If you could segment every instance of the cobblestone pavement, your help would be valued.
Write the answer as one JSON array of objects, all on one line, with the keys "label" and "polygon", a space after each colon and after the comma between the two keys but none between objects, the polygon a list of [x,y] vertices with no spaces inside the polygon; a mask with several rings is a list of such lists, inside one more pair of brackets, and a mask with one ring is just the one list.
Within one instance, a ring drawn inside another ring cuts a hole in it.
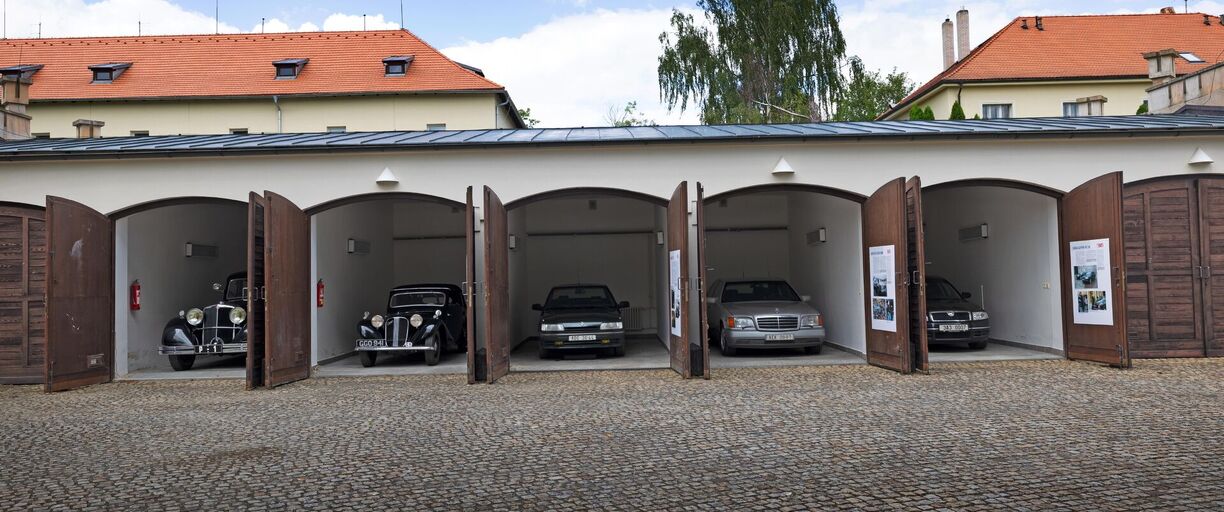
[{"label": "cobblestone pavement", "polygon": [[902,376],[867,366],[719,370],[713,381],[683,381],[668,371],[539,373],[513,374],[497,385],[466,386],[461,375],[315,379],[268,391],[244,392],[237,381],[119,383],[48,396],[33,387],[0,387],[0,509],[170,510],[295,509],[478,510],[767,510],[840,509],[883,510],[1224,510],[1224,360],[1142,361],[1129,372],[1067,361],[944,364],[928,376]]}]

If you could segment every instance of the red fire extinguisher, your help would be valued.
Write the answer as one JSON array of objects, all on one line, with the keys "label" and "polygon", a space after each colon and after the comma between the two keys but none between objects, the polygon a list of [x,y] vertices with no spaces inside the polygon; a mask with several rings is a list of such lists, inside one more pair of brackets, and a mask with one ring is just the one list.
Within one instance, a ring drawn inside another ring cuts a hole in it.
[{"label": "red fire extinguisher", "polygon": [[323,280],[319,278],[316,288],[317,308],[324,308],[324,294],[325,288]]},{"label": "red fire extinguisher", "polygon": [[141,309],[141,286],[138,280],[135,280],[130,286],[129,301],[130,310],[136,311]]}]

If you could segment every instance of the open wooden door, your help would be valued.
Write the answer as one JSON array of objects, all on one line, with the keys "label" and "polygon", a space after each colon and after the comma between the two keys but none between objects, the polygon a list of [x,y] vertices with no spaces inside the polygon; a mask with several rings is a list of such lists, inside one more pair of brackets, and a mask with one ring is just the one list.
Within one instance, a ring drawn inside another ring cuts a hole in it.
[{"label": "open wooden door", "polygon": [[476,254],[475,231],[476,227],[475,212],[473,201],[473,188],[468,186],[466,196],[466,214],[465,218],[466,232],[466,247],[465,254],[466,280],[464,284],[464,290],[467,308],[466,319],[466,330],[468,383],[473,384],[484,381],[486,377],[485,365],[487,361],[482,357],[478,357],[477,353],[476,308],[475,292],[476,288]]},{"label": "open wooden door", "polygon": [[866,351],[869,364],[907,373],[914,371],[915,350],[911,344],[911,297],[909,287],[910,279],[909,272],[910,258],[907,210],[907,185],[902,177],[883,185],[863,203],[862,212],[866,301]]},{"label": "open wooden door", "polygon": [[45,376],[46,321],[45,312],[47,254],[47,234],[44,209],[30,206],[0,206],[0,384],[43,384]]},{"label": "open wooden door", "polygon": [[484,192],[485,281],[484,286],[485,293],[486,343],[486,382],[492,383],[509,372],[510,354],[509,288],[508,284],[509,262],[509,240],[507,211],[503,203],[491,189],[486,186]]},{"label": "open wooden door", "polygon": [[919,177],[914,177],[907,181],[905,193],[906,210],[907,254],[907,275],[910,279],[908,292],[909,304],[909,333],[913,367],[914,371],[929,372],[927,327],[927,311],[925,281],[926,274],[925,243],[921,190],[922,186]]},{"label": "open wooden door", "polygon": [[692,378],[693,372],[689,336],[689,324],[688,268],[687,181],[680,183],[673,193],[667,208],[667,229],[669,306],[668,333],[671,368],[685,378]]},{"label": "open wooden door", "polygon": [[266,201],[262,195],[253,192],[249,193],[248,219],[247,267],[248,283],[247,308],[247,359],[246,386],[248,390],[265,386],[265,305],[264,296],[266,287],[264,259],[265,255],[265,223]]},{"label": "open wooden door", "polygon": [[113,323],[114,317],[113,241],[111,221],[108,217],[86,206],[63,198],[48,196],[45,210],[48,244],[46,311],[46,345],[44,389],[49,392],[69,390],[111,381],[114,355]]},{"label": "open wooden door", "polygon": [[1114,172],[1094,179],[1072,190],[1063,197],[1060,204],[1062,224],[1062,270],[1068,285],[1064,298],[1065,348],[1068,359],[1094,361],[1127,368],[1131,364],[1127,340],[1126,301],[1122,202],[1122,173]]},{"label": "open wooden door", "polygon": [[309,264],[310,258],[309,218],[303,211],[287,199],[272,192],[265,192],[264,264],[265,268],[265,386],[274,387],[310,377],[310,309],[311,293]]},{"label": "open wooden door", "polygon": [[[692,357],[694,364],[693,372],[694,376],[699,375],[706,379],[710,379],[709,356],[709,326],[708,309],[705,302],[706,292],[708,284],[707,279],[706,244],[704,210],[704,189],[702,184],[698,181],[695,208],[697,243],[697,257],[699,272],[696,293],[700,322],[700,327],[690,346],[690,350],[699,350],[700,357]],[[700,360],[700,367],[696,366]]]}]

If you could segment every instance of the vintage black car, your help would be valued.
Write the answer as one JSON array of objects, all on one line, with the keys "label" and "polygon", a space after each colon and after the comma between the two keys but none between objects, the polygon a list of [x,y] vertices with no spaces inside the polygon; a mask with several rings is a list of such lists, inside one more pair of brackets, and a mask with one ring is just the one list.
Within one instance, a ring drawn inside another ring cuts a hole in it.
[{"label": "vintage black car", "polygon": [[431,366],[438,364],[444,351],[467,351],[466,320],[467,309],[460,286],[448,284],[414,284],[395,287],[390,292],[385,315],[365,313],[358,326],[360,336],[355,343],[363,367],[375,366],[379,352],[404,353],[418,352],[423,353],[426,363]]},{"label": "vintage black car", "polygon": [[967,292],[961,292],[946,279],[938,276],[926,276],[926,300],[928,312],[927,330],[928,342],[934,344],[967,343],[970,349],[985,349],[990,335],[989,315],[983,308],[969,301],[971,294]]},{"label": "vintage black car", "polygon": [[533,310],[540,311],[539,332],[539,357],[544,359],[562,351],[607,350],[616,356],[623,356],[625,352],[625,340],[621,310],[631,306],[628,302],[616,302],[608,286],[597,284],[578,284],[552,287],[544,304],[533,304]]},{"label": "vintage black car", "polygon": [[198,355],[227,355],[244,354],[247,350],[246,320],[247,280],[245,271],[229,275],[224,286],[214,283],[213,289],[221,293],[220,301],[216,304],[180,311],[178,317],[170,321],[164,328],[159,354],[169,356],[170,364],[175,371],[190,370]]}]

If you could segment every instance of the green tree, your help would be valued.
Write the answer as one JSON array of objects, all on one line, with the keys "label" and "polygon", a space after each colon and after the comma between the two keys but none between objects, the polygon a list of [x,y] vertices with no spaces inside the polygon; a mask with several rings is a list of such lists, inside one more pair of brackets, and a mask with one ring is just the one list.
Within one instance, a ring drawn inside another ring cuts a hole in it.
[{"label": "green tree", "polygon": [[652,126],[656,125],[655,121],[649,119],[641,112],[638,109],[636,101],[631,101],[626,103],[623,107],[611,106],[605,116],[605,121],[611,126],[623,127],[636,126]]},{"label": "green tree", "polygon": [[538,120],[532,117],[530,108],[518,108],[518,115],[523,121],[527,128],[533,128],[540,124]]},{"label": "green tree", "polygon": [[965,113],[959,101],[960,100],[956,100],[952,106],[950,115],[948,119],[955,120],[962,120],[966,119]]},{"label": "green tree", "polygon": [[698,7],[704,11],[703,23],[678,9],[673,11],[670,31],[659,36],[664,51],[659,59],[658,72],[661,96],[670,111],[679,108],[683,113],[690,105],[699,109],[704,123],[745,123],[795,121],[817,121],[831,118],[843,88],[843,78],[840,69],[845,60],[845,41],[839,27],[837,8],[833,0],[698,0]]},{"label": "green tree", "polygon": [[868,71],[859,57],[850,57],[845,91],[837,102],[836,111],[832,120],[841,121],[863,121],[872,120],[906,97],[914,86],[905,73],[895,70],[885,75],[878,71]]},{"label": "green tree", "polygon": [[1147,114],[1149,111],[1148,103],[1145,99],[1138,108],[1135,115],[1140,115]]},{"label": "green tree", "polygon": [[935,120],[933,112],[929,106],[923,107],[917,106],[911,108],[909,112],[909,120]]},{"label": "green tree", "polygon": [[928,120],[934,120],[936,119],[931,107],[929,105],[924,108],[923,115],[923,119]]}]

